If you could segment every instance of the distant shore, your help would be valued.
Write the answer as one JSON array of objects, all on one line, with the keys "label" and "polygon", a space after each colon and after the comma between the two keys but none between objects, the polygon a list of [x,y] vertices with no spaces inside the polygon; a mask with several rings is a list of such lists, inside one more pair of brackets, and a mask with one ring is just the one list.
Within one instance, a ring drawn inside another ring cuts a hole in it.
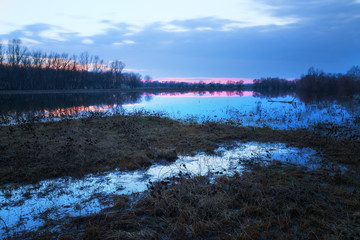
[{"label": "distant shore", "polygon": [[92,93],[115,92],[198,92],[209,91],[213,92],[226,91],[243,91],[252,90],[251,86],[246,86],[242,89],[226,88],[200,88],[202,89],[196,88],[173,88],[167,87],[145,88],[123,89],[64,89],[42,90],[0,90],[0,95],[11,94],[54,94],[77,93]]}]

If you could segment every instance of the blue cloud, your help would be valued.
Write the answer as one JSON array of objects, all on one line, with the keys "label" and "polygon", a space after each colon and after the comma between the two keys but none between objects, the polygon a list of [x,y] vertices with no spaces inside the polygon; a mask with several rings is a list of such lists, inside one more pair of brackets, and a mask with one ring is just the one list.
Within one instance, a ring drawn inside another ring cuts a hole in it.
[{"label": "blue cloud", "polygon": [[[278,0],[271,3],[282,7],[274,8],[272,14],[279,17],[290,16],[300,20],[295,23],[287,25],[266,25],[254,27],[235,28],[230,31],[224,31],[223,26],[238,23],[230,20],[210,17],[165,23],[187,31],[163,31],[164,23],[157,22],[137,30],[130,31],[134,26],[124,23],[115,24],[106,19],[102,22],[115,26],[102,33],[86,38],[88,43],[93,42],[93,44],[84,44],[85,37],[81,37],[76,33],[58,33],[68,41],[50,41],[41,37],[40,33],[57,27],[46,24],[36,24],[27,26],[22,29],[0,37],[1,38],[27,37],[44,43],[38,47],[47,51],[52,50],[61,52],[76,53],[87,50],[90,54],[98,55],[106,60],[117,59],[124,61],[128,68],[145,69],[144,74],[149,74],[155,77],[233,77],[256,78],[270,76],[289,77],[298,77],[311,66],[330,72],[344,72],[352,66],[360,64],[360,46],[358,42],[360,38],[360,20],[359,16],[360,4],[356,4],[352,1],[303,1],[291,2],[283,0]],[[31,32],[32,36],[26,36],[26,32]]]}]

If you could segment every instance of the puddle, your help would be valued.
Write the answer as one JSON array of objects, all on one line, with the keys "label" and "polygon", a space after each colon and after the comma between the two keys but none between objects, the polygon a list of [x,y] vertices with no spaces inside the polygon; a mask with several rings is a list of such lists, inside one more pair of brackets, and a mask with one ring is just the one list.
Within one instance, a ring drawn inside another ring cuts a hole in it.
[{"label": "puddle", "polygon": [[6,227],[12,232],[35,229],[51,219],[57,219],[70,216],[82,216],[97,212],[109,205],[112,196],[146,191],[148,181],[156,181],[182,173],[193,175],[204,175],[212,177],[224,174],[232,174],[236,171],[241,172],[249,161],[256,161],[262,163],[266,163],[276,160],[289,163],[305,165],[310,168],[317,168],[320,164],[320,158],[312,148],[302,148],[288,147],[282,143],[262,143],[252,142],[246,143],[236,142],[230,147],[223,146],[217,149],[213,155],[208,155],[204,153],[199,153],[194,156],[180,156],[178,160],[172,163],[163,163],[155,164],[145,171],[124,172],[114,171],[101,174],[91,174],[81,179],[63,178],[46,180],[34,185],[7,185],[0,190],[0,235],[6,234]]}]

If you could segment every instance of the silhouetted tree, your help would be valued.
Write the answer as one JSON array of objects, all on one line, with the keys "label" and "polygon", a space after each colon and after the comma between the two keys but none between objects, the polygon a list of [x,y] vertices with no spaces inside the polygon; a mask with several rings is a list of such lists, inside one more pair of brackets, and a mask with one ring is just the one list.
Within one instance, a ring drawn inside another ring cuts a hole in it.
[{"label": "silhouetted tree", "polygon": [[270,78],[265,78],[257,79],[253,80],[253,89],[258,92],[263,92],[275,94],[279,94],[294,91],[296,86],[296,85],[295,81],[291,81],[286,79],[275,78],[272,78],[268,77]]},{"label": "silhouetted tree", "polygon": [[[71,57],[65,53],[61,54],[53,52],[47,53],[43,53],[39,50],[30,51],[21,45],[21,41],[16,38],[8,42],[7,48],[0,42],[0,89],[11,89],[15,90],[32,89],[69,89],[92,88],[121,88],[124,83],[124,79],[122,71],[126,65],[118,60],[112,61],[110,65],[106,65],[98,56],[92,57],[86,51],[77,56],[75,55]],[[141,86],[141,80],[135,73],[129,77],[128,82],[133,87]]]},{"label": "silhouetted tree", "polygon": [[124,73],[123,76],[124,81],[129,87],[133,89],[141,86],[142,84],[141,79],[141,75],[136,73]]},{"label": "silhouetted tree", "polygon": [[118,60],[116,60],[112,62],[110,66],[112,72],[113,80],[113,84],[116,88],[117,87],[121,88],[122,81],[122,77],[121,75],[123,70],[125,66],[125,64]]},{"label": "silhouetted tree", "polygon": [[152,77],[148,75],[145,75],[144,80],[145,83],[150,83],[152,81]]},{"label": "silhouetted tree", "polygon": [[355,80],[360,81],[360,67],[358,66],[353,66],[353,67],[349,69],[346,75],[350,76],[355,79]]},{"label": "silhouetted tree", "polygon": [[21,44],[21,40],[17,39],[12,39],[14,40],[10,40],[8,44],[8,48],[7,52],[8,62],[9,63],[12,65],[19,65],[22,59],[25,57],[25,53],[27,52],[27,48],[22,46]]},{"label": "silhouetted tree", "polygon": [[0,39],[0,64],[2,64],[4,60],[4,53],[2,41]]},{"label": "silhouetted tree", "polygon": [[360,70],[358,66],[353,66],[345,75],[341,74],[327,74],[322,71],[311,68],[309,69],[308,74],[302,76],[301,79],[297,81],[297,91],[300,92],[314,93],[323,94],[331,94],[350,95],[360,91]]}]

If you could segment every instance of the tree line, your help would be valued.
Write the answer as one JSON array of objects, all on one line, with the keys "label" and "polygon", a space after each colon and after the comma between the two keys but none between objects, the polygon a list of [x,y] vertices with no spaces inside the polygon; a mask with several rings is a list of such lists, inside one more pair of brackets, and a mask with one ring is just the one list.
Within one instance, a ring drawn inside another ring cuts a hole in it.
[{"label": "tree line", "polygon": [[22,44],[19,39],[14,39],[9,41],[7,45],[0,43],[0,90],[37,90],[60,89],[102,89],[125,88],[135,88],[141,85],[141,75],[137,73],[124,73],[123,71],[125,64],[119,60],[115,60],[108,63],[96,56],[90,56],[86,51],[78,55],[71,55],[64,53],[60,54],[55,52],[47,53],[40,50],[30,50]]},{"label": "tree line", "polygon": [[162,82],[156,81],[152,81],[150,77],[146,75],[143,83],[142,86],[146,88],[170,88],[183,89],[194,90],[192,89],[201,90],[226,90],[242,90],[243,88],[243,81],[233,81],[229,80],[225,83],[218,83],[214,82],[206,83],[203,81],[196,83],[179,82],[171,81]]},{"label": "tree line", "polygon": [[[119,60],[106,62],[97,56],[90,56],[88,52],[84,52],[79,55],[70,55],[66,53],[61,54],[54,52],[47,53],[40,50],[31,50],[21,44],[21,40],[15,39],[9,41],[7,45],[0,42],[0,90],[41,90],[64,89],[132,89],[140,87],[151,88],[163,88],[194,89],[201,90],[205,89],[212,90],[243,90],[243,81],[236,82],[230,81],[226,83],[208,83],[202,82],[196,83],[176,82],[172,81],[168,82],[153,81],[150,76],[145,76],[143,81],[141,74],[130,72],[123,72],[125,64]],[[311,68],[306,75],[302,75],[300,79],[290,81],[286,79],[278,78],[267,78],[255,79],[253,82],[253,90],[262,93],[271,93],[282,94],[290,92],[303,92],[341,94],[352,94],[360,92],[360,66],[354,66],[345,74],[330,74]]]},{"label": "tree line", "polygon": [[267,92],[280,93],[278,94],[285,92],[294,91],[296,88],[296,82],[294,81],[290,81],[286,79],[279,78],[275,78],[267,77],[269,78],[265,78],[257,79],[253,80],[253,90],[254,90],[258,92]]},{"label": "tree line", "polygon": [[302,75],[300,79],[296,83],[296,87],[297,91],[303,91],[317,93],[325,93],[345,95],[354,94],[360,92],[360,66],[354,66],[345,74],[336,74],[326,73],[318,69],[310,68],[306,75]]},{"label": "tree line", "polygon": [[234,89],[238,90],[242,88],[243,81],[235,82],[229,81],[225,84],[215,83],[211,83],[207,84],[203,82],[195,83],[173,82],[166,82],[152,81],[151,76],[146,76],[143,81],[141,74],[130,72],[123,72],[125,64],[119,60],[115,60],[107,63],[97,56],[90,56],[88,52],[84,52],[79,55],[71,55],[64,53],[60,54],[55,52],[47,53],[40,50],[31,50],[22,45],[21,39],[14,39],[9,41],[7,45],[0,43],[0,90],[37,90],[70,89],[133,89],[138,87],[153,88],[171,88],[194,89]]},{"label": "tree line", "polygon": [[255,91],[269,94],[270,93],[277,93],[279,94],[293,92],[302,93],[327,94],[348,95],[355,94],[360,92],[360,66],[353,66],[345,75],[340,73],[336,74],[326,73],[320,70],[312,68],[309,69],[307,74],[302,75],[300,79],[292,80],[283,79],[279,78],[265,78],[257,79],[253,80],[253,90]]}]

